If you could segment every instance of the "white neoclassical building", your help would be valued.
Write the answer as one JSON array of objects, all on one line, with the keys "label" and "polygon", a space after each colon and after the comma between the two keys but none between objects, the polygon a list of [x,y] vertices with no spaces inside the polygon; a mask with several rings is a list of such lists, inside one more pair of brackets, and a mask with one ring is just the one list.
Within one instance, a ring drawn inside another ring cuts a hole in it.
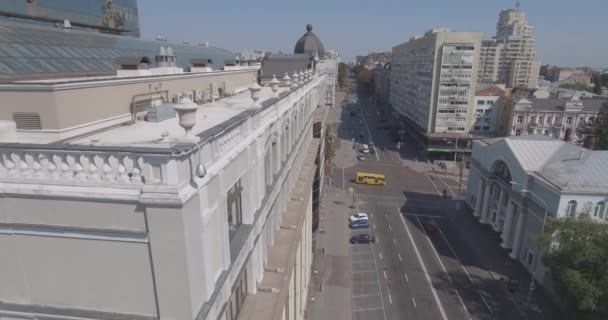
[{"label": "white neoclassical building", "polygon": [[599,222],[608,222],[608,151],[593,151],[562,141],[552,139],[542,135],[525,136],[500,138],[474,141],[467,195],[466,201],[481,224],[488,224],[501,235],[501,246],[509,251],[511,257],[520,262],[542,283],[544,276],[544,270],[540,261],[536,261],[537,249],[529,240],[532,234],[542,232],[546,217],[563,217],[569,215],[589,214]]},{"label": "white neoclassical building", "polygon": [[[303,319],[312,264],[312,237],[318,221],[318,200],[323,174],[323,133],[326,104],[333,102],[335,60],[316,60],[313,68],[294,73],[281,83],[275,79],[270,87],[260,87],[256,82],[259,66],[227,66],[219,70],[206,67],[183,70],[173,65],[123,71],[116,76],[18,81],[0,85],[0,197],[0,250],[3,259],[0,275],[0,318],[51,319],[153,319],[166,320]],[[165,50],[156,60],[166,62],[172,58]],[[143,58],[133,60],[141,66]]]}]

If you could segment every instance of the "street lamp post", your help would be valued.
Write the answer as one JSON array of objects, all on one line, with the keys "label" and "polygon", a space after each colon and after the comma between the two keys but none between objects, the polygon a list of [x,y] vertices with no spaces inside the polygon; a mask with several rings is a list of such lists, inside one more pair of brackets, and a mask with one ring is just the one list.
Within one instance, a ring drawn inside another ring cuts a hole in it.
[{"label": "street lamp post", "polygon": [[[534,196],[543,204],[545,209],[543,219],[540,235],[544,234],[546,222],[548,211],[548,207],[547,203],[540,198],[540,197],[530,190],[525,188],[525,186],[516,182],[512,181],[510,182],[513,186],[518,185],[521,187],[521,194],[530,194]],[[540,257],[540,243],[537,246],[537,253],[534,259],[532,269],[532,276],[530,281],[527,299],[529,303],[531,300],[532,294],[535,288],[534,280],[536,275],[536,271],[538,263],[537,262]]]}]

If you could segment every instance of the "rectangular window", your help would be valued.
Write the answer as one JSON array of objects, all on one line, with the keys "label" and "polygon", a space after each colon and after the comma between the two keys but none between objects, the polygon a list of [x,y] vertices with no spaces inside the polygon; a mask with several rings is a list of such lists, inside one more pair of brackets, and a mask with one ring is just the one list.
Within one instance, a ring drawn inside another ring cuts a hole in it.
[{"label": "rectangular window", "polygon": [[527,134],[532,135],[534,134],[534,129],[528,129]]},{"label": "rectangular window", "polygon": [[547,117],[546,120],[546,124],[551,124],[551,119],[552,121],[551,117]]},{"label": "rectangular window", "polygon": [[228,190],[227,197],[227,217],[229,230],[230,240],[235,235],[238,228],[242,223],[242,197],[241,199],[242,188],[240,179]]},{"label": "rectangular window", "polygon": [[475,125],[474,130],[479,131],[481,128],[481,126],[476,126]]},{"label": "rectangular window", "polygon": [[523,121],[523,116],[517,116],[517,118],[516,123],[521,124]]},{"label": "rectangular window", "polygon": [[566,124],[572,124],[572,118],[571,117],[567,117],[566,120]]},{"label": "rectangular window", "polygon": [[521,130],[516,130],[515,135],[517,136],[521,136]]},{"label": "rectangular window", "polygon": [[483,129],[483,131],[489,131],[490,127],[488,126],[484,126]]}]

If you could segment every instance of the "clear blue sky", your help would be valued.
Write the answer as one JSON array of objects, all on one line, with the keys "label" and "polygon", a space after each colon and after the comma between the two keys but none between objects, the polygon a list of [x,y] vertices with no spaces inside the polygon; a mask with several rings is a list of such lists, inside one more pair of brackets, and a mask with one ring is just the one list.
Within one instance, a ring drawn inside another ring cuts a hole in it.
[{"label": "clear blue sky", "polygon": [[[285,52],[291,52],[296,41],[304,33],[307,22],[313,24],[314,31],[328,49],[334,49],[340,52],[345,61],[353,60],[355,55],[375,51],[386,50],[431,27],[447,27],[460,31],[478,31],[489,37],[494,35],[499,10],[514,7],[515,0],[365,0],[308,0],[304,1],[270,0],[245,1],[239,0],[138,0],[142,37],[153,38],[158,34],[166,35],[170,41],[190,40],[191,42],[210,41],[211,45],[234,51],[246,49],[257,49],[275,52],[282,48]],[[536,27],[537,56],[543,63],[572,66],[608,67],[608,0],[522,0],[521,5],[528,21]]]}]

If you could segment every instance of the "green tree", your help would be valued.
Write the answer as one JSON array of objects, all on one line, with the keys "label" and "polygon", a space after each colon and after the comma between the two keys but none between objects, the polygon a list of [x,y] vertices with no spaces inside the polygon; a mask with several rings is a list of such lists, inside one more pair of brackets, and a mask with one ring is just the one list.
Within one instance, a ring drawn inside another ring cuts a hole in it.
[{"label": "green tree", "polygon": [[593,77],[594,85],[593,89],[593,93],[600,95],[602,94],[602,86],[600,81],[600,77],[597,75]]},{"label": "green tree", "polygon": [[584,213],[577,217],[573,217],[554,219],[549,220],[547,228],[552,237],[552,247],[543,259],[544,264],[549,270],[557,292],[570,311],[574,312],[576,316],[571,318],[582,319],[606,319],[608,315],[608,304],[605,303],[608,298],[608,244],[608,225],[594,222],[589,215]]},{"label": "green tree", "polygon": [[578,128],[578,133],[582,136],[595,135],[596,137],[595,150],[608,150],[608,102],[605,102],[599,112],[596,118],[591,121],[585,123]]},{"label": "green tree", "polygon": [[340,63],[338,67],[338,82],[340,89],[344,89],[346,82],[348,74],[348,67],[346,63]]},{"label": "green tree", "polygon": [[580,91],[584,91],[593,92],[593,89],[586,84],[581,82],[576,82],[572,83],[565,83],[560,85],[559,87],[562,88],[567,89]]},{"label": "green tree", "polygon": [[372,74],[370,70],[364,67],[363,67],[358,71],[357,78],[357,79],[359,86],[369,91],[370,90],[371,80]]},{"label": "green tree", "polygon": [[549,66],[548,64],[546,65],[542,65],[540,66],[540,70],[539,75],[544,79],[546,79],[548,68],[549,70]]}]

